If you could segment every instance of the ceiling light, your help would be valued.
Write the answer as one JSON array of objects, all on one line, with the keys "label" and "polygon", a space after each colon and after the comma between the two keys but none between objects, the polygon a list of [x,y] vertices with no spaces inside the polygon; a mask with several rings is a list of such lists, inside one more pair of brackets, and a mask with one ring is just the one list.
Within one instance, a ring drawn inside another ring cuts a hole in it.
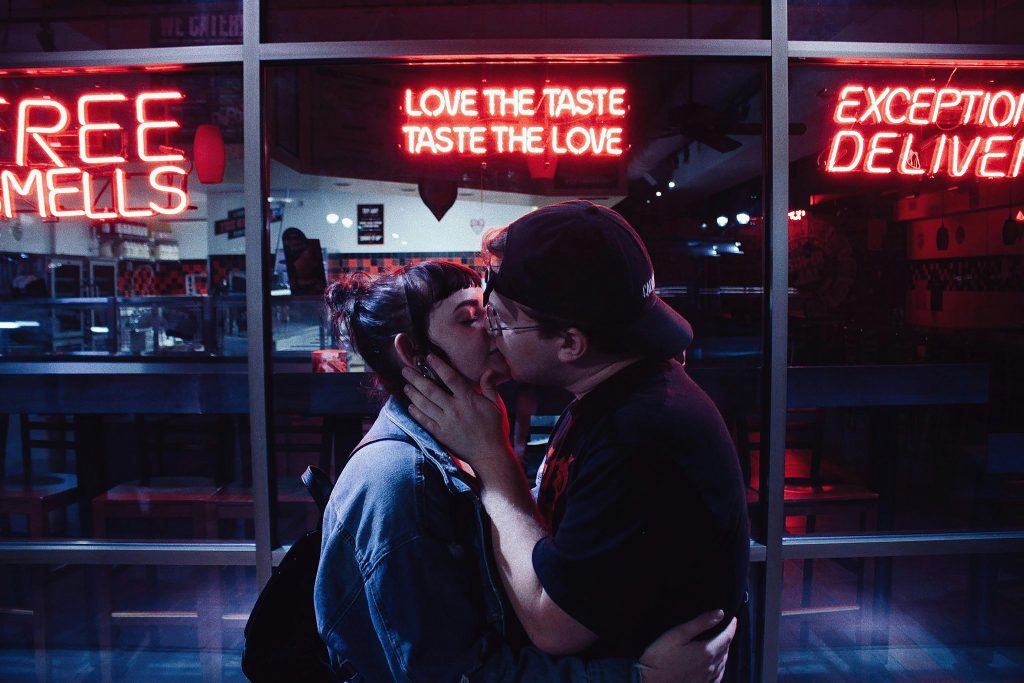
[{"label": "ceiling light", "polygon": [[348,217],[345,217],[341,219],[341,224],[346,228],[350,228],[353,224],[353,223],[352,219]]},{"label": "ceiling light", "polygon": [[339,219],[339,215],[335,213],[330,213],[325,216],[327,222],[332,225],[338,223]]},{"label": "ceiling light", "polygon": [[736,215],[736,220],[739,225],[747,225],[750,221],[750,215],[746,213],[742,212]]},{"label": "ceiling light", "polygon": [[676,183],[674,181],[670,180],[669,182],[668,180],[667,186],[669,189],[673,189],[676,187]]},{"label": "ceiling light", "polygon": [[716,220],[717,225],[722,228],[724,228],[729,224],[729,219],[725,216],[719,216]]},{"label": "ceiling light", "polygon": [[655,195],[656,197],[660,197],[662,196],[662,192],[660,191],[656,191]]},{"label": "ceiling light", "polygon": [[392,238],[395,239],[399,239],[400,237],[398,233],[392,233]]}]

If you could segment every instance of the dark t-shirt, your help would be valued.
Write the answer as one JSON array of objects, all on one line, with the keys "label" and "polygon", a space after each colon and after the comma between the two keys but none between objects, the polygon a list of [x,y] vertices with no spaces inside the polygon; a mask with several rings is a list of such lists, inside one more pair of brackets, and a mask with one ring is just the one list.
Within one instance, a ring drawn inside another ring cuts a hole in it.
[{"label": "dark t-shirt", "polygon": [[551,450],[542,466],[537,502],[553,533],[534,546],[533,564],[544,589],[560,607],[600,637],[587,656],[638,656],[653,639],[669,628],[708,610],[722,608],[730,618],[742,606],[747,588],[749,536],[745,491],[734,446],[718,409],[678,363],[641,361],[620,371],[567,408],[554,431]]}]

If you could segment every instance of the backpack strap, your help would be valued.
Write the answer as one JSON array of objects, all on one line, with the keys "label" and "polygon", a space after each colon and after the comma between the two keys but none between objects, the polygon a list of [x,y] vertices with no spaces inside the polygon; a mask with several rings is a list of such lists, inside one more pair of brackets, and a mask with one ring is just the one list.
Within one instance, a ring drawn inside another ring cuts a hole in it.
[{"label": "backpack strap", "polygon": [[407,443],[412,445],[416,445],[412,438],[404,433],[400,434],[402,435],[376,437],[376,438],[364,438],[352,451],[349,456],[349,460],[353,456],[360,450],[370,445],[383,441],[397,441]]}]

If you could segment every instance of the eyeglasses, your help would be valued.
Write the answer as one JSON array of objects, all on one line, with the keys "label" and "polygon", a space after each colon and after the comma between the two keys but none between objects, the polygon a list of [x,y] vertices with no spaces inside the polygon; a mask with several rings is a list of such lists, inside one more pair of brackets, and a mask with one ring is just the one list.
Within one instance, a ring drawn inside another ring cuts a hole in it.
[{"label": "eyeglasses", "polygon": [[485,317],[489,334],[493,337],[501,336],[505,332],[512,332],[534,330],[541,329],[542,325],[514,326],[509,326],[502,323],[492,305],[489,304],[485,306]]}]

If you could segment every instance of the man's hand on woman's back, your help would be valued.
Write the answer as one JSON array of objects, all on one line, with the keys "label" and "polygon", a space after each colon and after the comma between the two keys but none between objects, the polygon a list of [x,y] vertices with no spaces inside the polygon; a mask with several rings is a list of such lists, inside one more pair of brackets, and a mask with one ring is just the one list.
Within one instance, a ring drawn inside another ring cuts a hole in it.
[{"label": "man's hand on woman's back", "polygon": [[646,649],[639,659],[639,668],[644,683],[720,683],[724,674],[729,648],[736,631],[737,623],[735,617],[722,632],[709,640],[693,640],[700,634],[716,626],[725,616],[718,610],[701,614],[692,620],[679,625],[665,632]]}]

